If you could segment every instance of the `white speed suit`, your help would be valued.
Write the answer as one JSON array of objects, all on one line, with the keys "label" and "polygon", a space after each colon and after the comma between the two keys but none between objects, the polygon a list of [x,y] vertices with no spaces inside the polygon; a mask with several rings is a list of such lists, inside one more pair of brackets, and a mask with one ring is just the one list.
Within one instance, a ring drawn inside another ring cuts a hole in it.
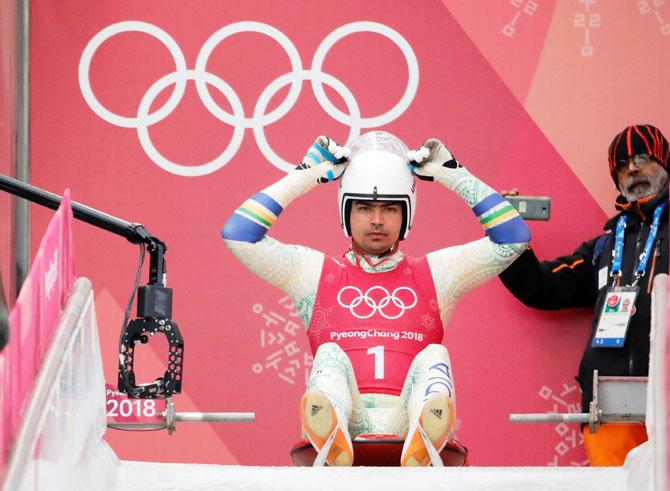
[{"label": "white speed suit", "polygon": [[[298,197],[322,183],[338,178],[346,167],[321,146],[308,154],[302,164],[275,183],[245,201],[233,214],[224,227],[222,235],[230,251],[246,266],[263,280],[275,286],[290,296],[306,329],[310,326],[326,257],[322,252],[303,246],[285,244],[265,235],[281,212]],[[483,238],[459,246],[449,247],[431,252],[425,256],[434,285],[440,321],[446,327],[459,298],[469,290],[498,275],[525,250],[530,239],[528,228],[516,211],[506,200],[460,165],[453,167],[434,165],[423,167],[423,172],[461,197],[477,216],[486,234]],[[326,394],[339,414],[348,422],[348,429],[352,436],[362,433],[391,433],[406,437],[412,419],[424,402],[424,391],[431,377],[430,368],[440,364],[452,367],[447,350],[440,344],[431,344],[417,355],[410,367],[399,395],[384,393],[359,393],[355,376],[356,368],[336,342],[323,343],[316,351],[308,389],[317,388]],[[363,257],[351,249],[342,259],[372,275],[394,270],[405,258],[403,251],[397,250],[382,257],[371,256]],[[454,382],[450,379],[450,398],[455,402]]]}]

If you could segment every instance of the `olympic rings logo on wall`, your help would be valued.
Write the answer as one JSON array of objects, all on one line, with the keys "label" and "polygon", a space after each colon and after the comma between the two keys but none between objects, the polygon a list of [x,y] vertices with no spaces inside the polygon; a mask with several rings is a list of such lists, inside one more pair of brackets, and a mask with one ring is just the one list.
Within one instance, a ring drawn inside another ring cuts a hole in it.
[{"label": "olympic rings logo on wall", "polygon": [[[353,316],[359,319],[367,319],[373,316],[377,312],[384,318],[392,320],[400,318],[406,311],[415,307],[417,303],[418,299],[416,292],[409,287],[404,286],[398,287],[390,293],[387,289],[378,285],[368,288],[364,294],[359,288],[352,286],[346,286],[341,289],[337,297],[338,304],[344,308],[348,309]],[[406,305],[404,301],[397,294],[403,291],[408,291],[412,299],[410,303]],[[348,291],[356,292],[356,296],[348,302],[343,302],[342,296]],[[376,301],[370,293],[378,290],[384,295]],[[393,314],[389,314],[384,310],[392,304],[398,311]],[[357,308],[363,304],[363,310],[370,310],[363,313],[357,312]]]},{"label": "olympic rings logo on wall", "polygon": [[[136,129],[141,146],[152,161],[167,172],[182,176],[202,176],[217,171],[231,160],[241,145],[245,129],[251,128],[258,146],[265,158],[282,171],[290,171],[295,165],[284,160],[270,147],[263,128],[279,120],[291,110],[300,95],[303,81],[309,80],[318,103],[329,116],[350,128],[348,142],[359,136],[362,128],[380,127],[398,118],[412,102],[418,88],[419,72],[416,56],[407,40],[395,30],[383,24],[372,22],[354,22],[339,27],[326,36],[315,52],[310,69],[304,69],[298,51],[286,35],[268,24],[249,21],[230,24],[216,31],[204,44],[197,57],[194,70],[187,68],[184,56],[176,41],[165,31],[149,23],[138,21],[123,21],[104,28],[91,39],[83,51],[78,71],[80,89],[87,104],[99,117],[116,126]],[[396,44],[404,55],[408,69],[408,81],[406,89],[399,102],[385,113],[371,117],[362,117],[356,100],[348,88],[335,77],[322,71],[323,62],[330,48],[344,37],[357,32],[370,32],[382,35]],[[110,37],[125,32],[138,32],[145,33],[161,41],[169,51],[175,63],[175,71],[160,78],[144,93],[135,117],[121,116],[108,110],[94,95],[89,76],[91,61],[97,49]],[[230,85],[218,76],[207,71],[207,64],[212,51],[226,38],[245,31],[267,35],[278,43],[288,55],[293,70],[278,77],[263,90],[256,103],[252,117],[245,116],[240,98]],[[231,140],[223,152],[211,161],[197,165],[181,165],[168,160],[156,148],[149,135],[148,127],[163,120],[173,112],[182,99],[188,80],[193,80],[200,98],[207,110],[218,119],[234,128]],[[342,112],[333,105],[324,92],[323,84],[330,86],[343,98],[349,113]],[[230,103],[232,114],[220,107],[209,94],[209,84],[222,93]],[[286,97],[275,110],[265,113],[271,99],[280,89],[290,84],[290,88]],[[174,85],[173,92],[163,106],[150,113],[150,109],[157,96],[170,85]]]}]

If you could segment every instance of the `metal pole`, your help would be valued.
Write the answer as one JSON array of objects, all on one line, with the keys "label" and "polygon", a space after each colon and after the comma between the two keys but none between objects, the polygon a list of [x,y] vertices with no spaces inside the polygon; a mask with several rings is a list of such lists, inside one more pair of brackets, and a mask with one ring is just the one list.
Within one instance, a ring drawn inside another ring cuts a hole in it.
[{"label": "metal pole", "polygon": [[589,423],[589,413],[539,413],[537,414],[509,414],[509,421],[512,423],[549,423],[554,422],[577,423]]},{"label": "metal pole", "polygon": [[[29,57],[29,0],[17,0],[16,6],[17,10],[17,72],[16,115],[16,152],[15,175],[18,180],[29,183]],[[13,281],[10,287],[10,303],[13,303],[28,272],[30,264],[30,227],[29,204],[23,200],[13,199],[14,214],[12,227],[14,264],[13,265]]]},{"label": "metal pole", "polygon": [[[162,244],[163,250],[161,254],[165,252],[166,248],[165,244],[157,238],[151,235],[141,224],[128,222],[103,212],[76,202],[72,202],[73,217],[123,237],[133,243],[145,243],[151,245],[158,243]],[[58,209],[62,200],[60,196],[16,179],[0,174],[0,189],[7,192],[51,209]]]},{"label": "metal pole", "polygon": [[[59,207],[62,200],[60,196],[16,179],[0,174],[0,189],[25,199],[55,210]],[[86,206],[76,202],[72,202],[73,216],[77,219],[81,220],[121,236],[128,238],[132,237],[132,224],[100,211]]]},{"label": "metal pole", "polygon": [[194,422],[251,422],[255,421],[255,413],[249,412],[239,412],[237,413],[231,412],[176,412],[174,416],[175,421]]},{"label": "metal pole", "polygon": [[162,415],[166,422],[166,426],[169,434],[172,434],[176,429],[176,421],[204,422],[251,422],[255,421],[255,413],[249,412],[230,413],[220,412],[205,413],[201,412],[188,412],[176,413],[175,406],[171,398],[168,398],[166,409]]}]

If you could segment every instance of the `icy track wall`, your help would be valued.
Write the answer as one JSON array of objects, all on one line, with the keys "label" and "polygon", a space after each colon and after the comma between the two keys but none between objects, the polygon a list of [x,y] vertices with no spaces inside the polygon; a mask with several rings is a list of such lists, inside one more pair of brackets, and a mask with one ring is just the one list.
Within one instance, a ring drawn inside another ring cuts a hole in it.
[{"label": "icy track wall", "polygon": [[0,428],[0,464],[4,467],[12,441],[18,432],[26,402],[49,342],[74,279],[74,258],[72,234],[72,213],[68,191],[66,191],[61,206],[46,226],[29,271],[9,315],[10,334],[8,343],[0,355],[0,406],[2,417]]},{"label": "icy track wall", "polygon": [[72,216],[68,191],[65,191],[62,205],[50,221],[9,318],[11,330],[9,344],[0,355],[0,412],[2,419],[0,426],[0,460],[3,490],[51,489],[102,489],[112,485],[118,459],[102,440],[106,425],[103,373],[91,283],[83,277],[74,282],[74,259],[72,235]]},{"label": "icy track wall", "polygon": [[3,490],[80,490],[89,489],[102,490],[114,488],[119,460],[102,438],[106,430],[104,381],[91,283],[88,279],[79,278],[75,283],[37,376],[29,402],[24,407],[19,432],[12,445]]},{"label": "icy track wall", "polygon": [[649,440],[629,452],[623,467],[627,472],[627,489],[632,490],[666,491],[670,469],[668,458],[668,411],[669,393],[667,383],[669,379],[670,363],[668,352],[670,345],[670,332],[667,327],[668,295],[668,274],[656,275],[652,299],[652,320],[650,344],[650,361],[646,405],[646,423]]}]

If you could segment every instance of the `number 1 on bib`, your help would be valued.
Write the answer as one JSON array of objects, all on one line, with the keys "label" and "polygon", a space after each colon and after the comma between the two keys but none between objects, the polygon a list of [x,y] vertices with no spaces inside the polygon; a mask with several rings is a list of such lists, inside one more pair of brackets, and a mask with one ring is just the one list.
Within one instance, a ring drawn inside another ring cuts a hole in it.
[{"label": "number 1 on bib", "polygon": [[384,346],[380,345],[368,349],[366,354],[374,354],[375,372],[374,379],[384,379]]}]

